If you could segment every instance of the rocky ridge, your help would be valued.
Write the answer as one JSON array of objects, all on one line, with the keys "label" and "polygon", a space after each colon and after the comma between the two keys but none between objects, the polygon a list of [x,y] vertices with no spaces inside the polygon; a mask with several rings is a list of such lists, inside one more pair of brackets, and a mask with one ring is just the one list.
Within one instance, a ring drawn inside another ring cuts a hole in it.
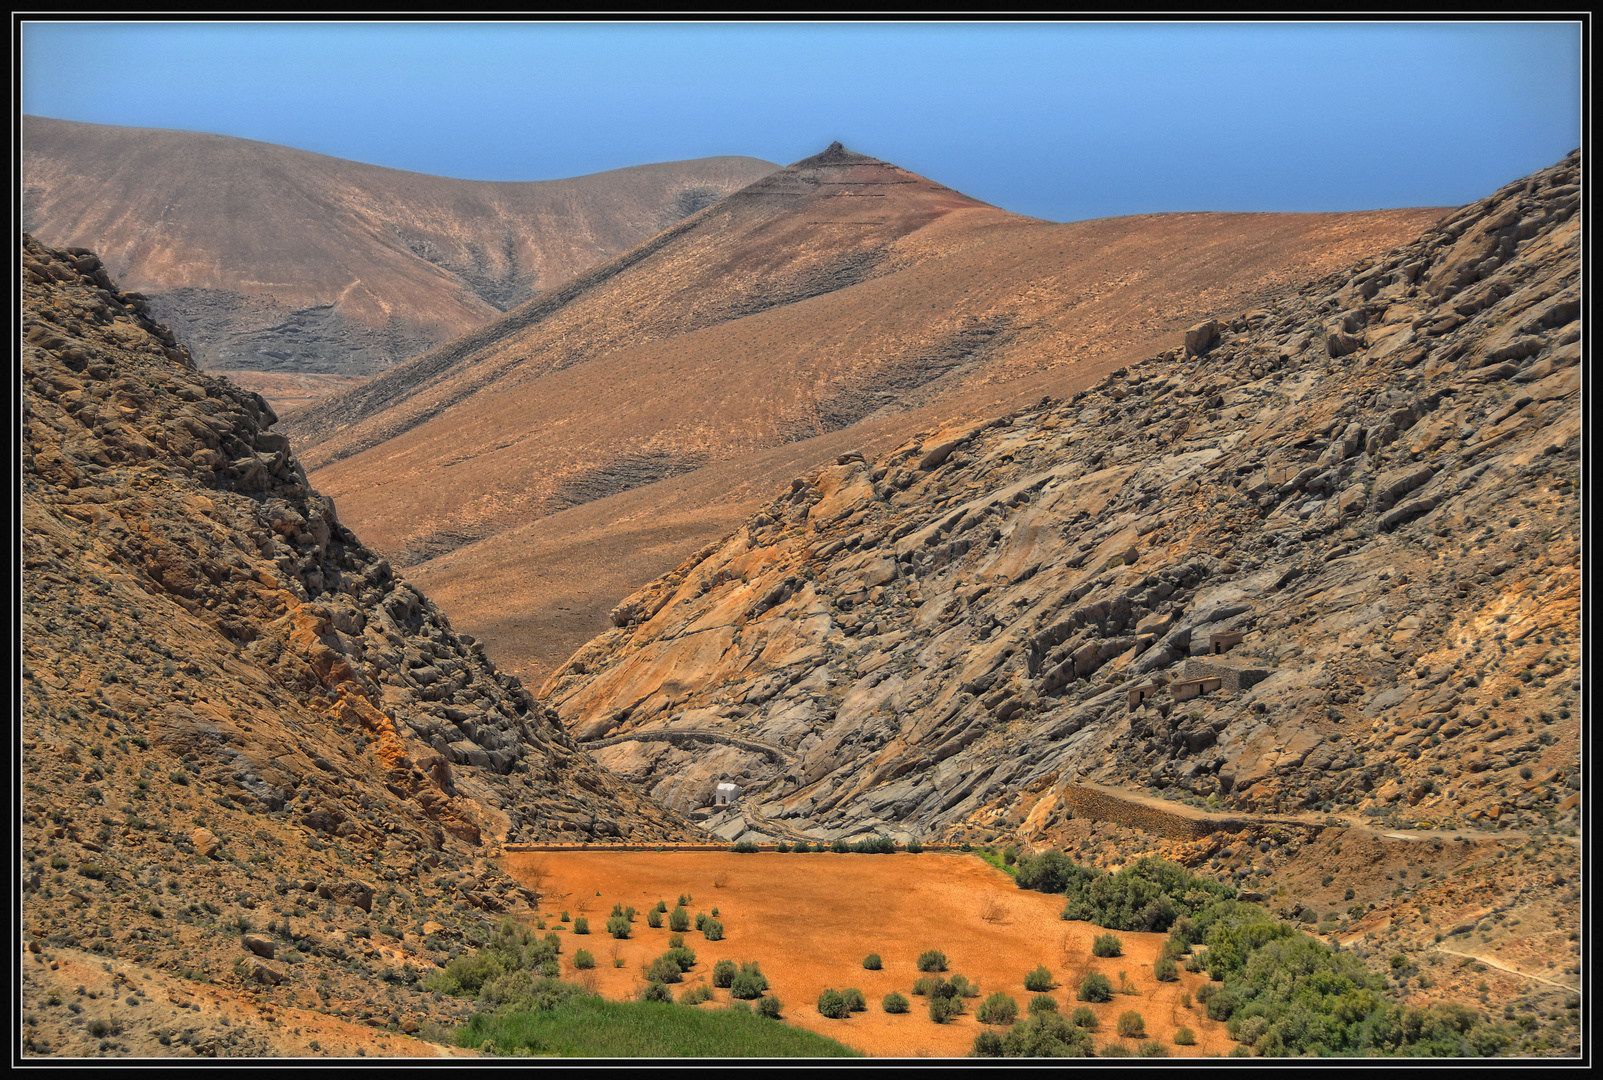
[{"label": "rocky ridge", "polygon": [[1068,823],[1066,788],[1090,780],[1203,806],[1410,827],[1546,827],[1574,820],[1578,796],[1579,159],[1574,157],[1447,216],[1413,242],[1228,320],[1194,326],[1183,345],[1113,375],[1089,392],[977,424],[926,433],[873,462],[852,454],[795,482],[746,526],[618,605],[611,630],[578,651],[544,688],[581,744],[606,739],[596,759],[678,810],[698,811],[724,776],[745,787],[741,808],[706,820],[723,837],[891,835],[951,839],[1001,834],[1046,843]]},{"label": "rocky ridge", "polygon": [[[81,249],[53,250],[23,236],[23,842],[26,1046],[34,1052],[190,1052],[195,1039],[173,1041],[184,1027],[134,999],[108,1019],[44,987],[51,974],[98,957],[118,960],[136,983],[157,969],[276,1003],[413,1029],[440,1010],[416,983],[496,911],[527,909],[534,897],[485,861],[507,840],[608,837],[660,841],[703,835],[597,767],[516,679],[497,671],[479,642],[454,632],[442,613],[340,524],[332,502],[313,491],[263,399],[195,369],[170,331],[148,318],[143,297],[119,291],[96,256]],[[255,1040],[199,1040],[216,1053],[261,1051]]]}]

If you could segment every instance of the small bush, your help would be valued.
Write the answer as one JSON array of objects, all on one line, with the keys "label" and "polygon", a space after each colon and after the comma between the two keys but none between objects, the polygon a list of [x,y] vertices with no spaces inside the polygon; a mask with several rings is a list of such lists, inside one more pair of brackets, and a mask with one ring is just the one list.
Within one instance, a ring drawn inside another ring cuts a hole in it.
[{"label": "small bush", "polygon": [[766,1018],[776,1020],[782,1018],[782,1002],[775,996],[766,996],[757,1001],[756,1010],[757,1014]]},{"label": "small bush", "polygon": [[679,1004],[696,1005],[715,999],[712,988],[706,984],[698,982],[687,989],[679,998]]},{"label": "small bush", "polygon": [[565,910],[560,913],[560,921],[566,923],[571,921],[569,911]]},{"label": "small bush", "polygon": [[667,954],[653,960],[646,973],[647,978],[652,982],[667,984],[683,982],[683,971],[675,959]]},{"label": "small bush", "polygon": [[689,971],[696,964],[696,957],[693,951],[682,946],[672,947],[663,955],[678,965],[681,971]]},{"label": "small bush", "polygon": [[882,970],[882,957],[878,954],[869,954],[863,961],[862,966],[868,970]]},{"label": "small bush", "polygon": [[714,966],[712,974],[713,986],[720,988],[727,988],[731,986],[738,969],[733,961],[724,959],[718,961]]},{"label": "small bush", "polygon": [[972,982],[960,974],[953,974],[948,984],[953,988],[955,994],[964,998],[971,998],[979,996],[979,989],[977,984]]},{"label": "small bush", "polygon": [[88,861],[81,864],[77,870],[80,875],[93,880],[100,880],[104,878],[105,874],[105,870],[101,863],[92,861]]},{"label": "small bush", "polygon": [[1115,1043],[1106,1045],[1098,1051],[1097,1056],[1105,1058],[1112,1057],[1129,1057],[1134,1056],[1131,1050],[1122,1044]]},{"label": "small bush", "polygon": [[1083,978],[1077,992],[1077,999],[1081,1001],[1101,1003],[1111,1001],[1112,993],[1111,983],[1106,976],[1092,971]]},{"label": "small bush", "polygon": [[895,852],[895,843],[888,836],[876,835],[864,839],[852,845],[850,850],[856,853],[873,854],[891,854]]},{"label": "small bush", "polygon": [[640,994],[640,1001],[652,1001],[670,1003],[674,1000],[671,990],[663,983],[659,981],[649,981]]},{"label": "small bush", "polygon": [[849,1011],[857,1012],[866,1011],[867,1007],[865,998],[861,991],[855,988],[848,988],[840,991]]},{"label": "small bush", "polygon": [[817,1003],[817,1009],[820,1015],[832,1019],[845,1019],[850,1013],[842,993],[832,989],[827,989],[820,994]]},{"label": "small bush", "polygon": [[916,980],[910,991],[916,996],[926,996],[930,993],[935,981],[927,977]]},{"label": "small bush", "polygon": [[1037,994],[1031,998],[1027,1008],[1029,1015],[1036,1015],[1044,1012],[1059,1013],[1059,1004],[1055,998],[1048,994]]},{"label": "small bush", "polygon": [[922,972],[943,972],[947,970],[948,962],[946,955],[942,952],[932,949],[921,953],[917,960],[917,969]]},{"label": "small bush", "polygon": [[693,902],[692,897],[688,894],[680,894],[675,905],[686,909],[690,903]]},{"label": "small bush", "polygon": [[789,853],[791,849],[790,845],[782,841],[777,844],[775,848],[776,853]]},{"label": "small bush", "polygon": [[1098,1029],[1099,1023],[1095,1012],[1086,1006],[1081,1006],[1076,1008],[1070,1017],[1070,1022],[1076,1027],[1089,1031],[1094,1031]]},{"label": "small bush", "polygon": [[606,925],[607,932],[615,939],[626,939],[630,937],[632,930],[632,926],[628,918],[622,915],[618,915],[608,918]]},{"label": "small bush", "polygon": [[829,850],[834,853],[849,853],[851,848],[847,841],[842,838],[838,838],[830,845]]},{"label": "small bush", "polygon": [[795,844],[791,850],[795,853],[810,853],[812,849],[807,841],[800,841]]},{"label": "small bush", "polygon": [[736,853],[757,853],[759,849],[757,845],[753,842],[748,840],[738,842],[732,845],[729,850]]},{"label": "small bush", "polygon": [[1180,1003],[1181,1007],[1188,1009],[1192,1007],[1192,999],[1189,992],[1182,992],[1180,996]]},{"label": "small bush", "polygon": [[1012,997],[1001,992],[997,992],[990,995],[979,1007],[976,1012],[976,1018],[982,1023],[993,1025],[1010,1025],[1017,1021],[1018,1015],[1018,1005]]},{"label": "small bush", "polygon": [[683,906],[678,906],[669,914],[669,929],[674,932],[683,932],[688,930],[690,925],[690,916]]},{"label": "small bush", "polygon": [[1174,959],[1167,957],[1161,956],[1154,962],[1154,975],[1160,982],[1178,981],[1178,969]]},{"label": "small bush", "polygon": [[683,934],[671,934],[668,943],[669,949],[680,949],[685,947],[685,939]]},{"label": "small bush", "polygon": [[1138,1012],[1131,1010],[1120,1014],[1117,1020],[1117,1032],[1122,1037],[1140,1037],[1145,1035],[1144,1019]]},{"label": "small bush", "polygon": [[590,933],[588,919],[583,916],[578,916],[573,923],[573,933],[577,935],[586,935]]},{"label": "small bush", "polygon": [[882,998],[882,1008],[886,1013],[903,1014],[909,1012],[909,999],[897,992],[893,992]]},{"label": "small bush", "polygon": [[944,1023],[962,1011],[957,999],[932,995],[929,1000],[928,1009],[931,1020],[937,1023]]},{"label": "small bush", "polygon": [[1039,966],[1025,976],[1024,983],[1026,989],[1033,992],[1044,992],[1052,987],[1052,976],[1049,970],[1043,966]]},{"label": "small bush", "polygon": [[1141,1043],[1138,1052],[1139,1057],[1147,1058],[1168,1057],[1169,1053],[1166,1047],[1160,1042],[1156,1040],[1148,1040]]},{"label": "small bush", "polygon": [[649,927],[654,928],[661,928],[663,924],[662,914],[658,910],[653,910],[647,913],[647,922]]},{"label": "small bush", "polygon": [[1005,1042],[1001,1035],[995,1032],[984,1031],[977,1035],[972,1051],[969,1056],[999,1058],[1005,1056]]},{"label": "small bush", "polygon": [[653,910],[658,913],[666,913],[668,909],[665,901],[660,900]]},{"label": "small bush", "polygon": [[1182,1026],[1175,1031],[1174,1038],[1175,1045],[1188,1046],[1195,1045],[1196,1039],[1194,1031],[1188,1027]]},{"label": "small bush", "polygon": [[756,962],[743,964],[731,982],[731,993],[734,998],[744,1000],[755,1000],[769,989],[769,982],[761,972]]},{"label": "small bush", "polygon": [[1226,991],[1220,991],[1211,995],[1208,1000],[1206,1009],[1208,1017],[1213,1020],[1222,1021],[1228,1020],[1233,1013],[1237,1005],[1237,1000],[1232,994]]},{"label": "small bush", "polygon": [[708,920],[708,916],[702,912],[698,912],[695,918],[695,928],[698,932],[704,930]]},{"label": "small bush", "polygon": [[706,940],[713,941],[722,940],[724,937],[724,929],[723,925],[720,921],[709,919],[702,928]]},{"label": "small bush", "polygon": [[580,949],[575,952],[573,960],[574,968],[580,970],[593,969],[595,966],[595,961],[593,955],[585,949]]},{"label": "small bush", "polygon": [[1247,1047],[1242,1045],[1236,1045],[1227,1056],[1234,1058],[1250,1058],[1252,1054],[1251,1050]]},{"label": "small bush", "polygon": [[1122,943],[1118,937],[1110,933],[1106,933],[1098,936],[1093,943],[1092,949],[1093,955],[1101,958],[1116,957],[1122,955]]},{"label": "small bush", "polygon": [[923,845],[916,839],[910,839],[905,846],[906,853],[922,853],[924,849]]}]

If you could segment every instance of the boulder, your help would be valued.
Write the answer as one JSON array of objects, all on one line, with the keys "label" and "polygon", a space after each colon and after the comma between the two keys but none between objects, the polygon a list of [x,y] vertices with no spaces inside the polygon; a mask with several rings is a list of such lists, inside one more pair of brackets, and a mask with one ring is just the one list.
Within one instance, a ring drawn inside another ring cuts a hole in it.
[{"label": "boulder", "polygon": [[274,958],[275,952],[275,945],[270,939],[257,935],[247,934],[242,936],[241,943],[244,948],[259,957],[270,960]]},{"label": "boulder", "polygon": [[203,827],[197,827],[191,834],[190,840],[196,851],[206,857],[215,857],[221,848],[221,842],[218,837],[209,830]]},{"label": "boulder", "polygon": [[1184,342],[1185,353],[1189,356],[1200,355],[1207,352],[1218,343],[1221,324],[1216,320],[1209,320],[1190,327],[1186,332]]}]

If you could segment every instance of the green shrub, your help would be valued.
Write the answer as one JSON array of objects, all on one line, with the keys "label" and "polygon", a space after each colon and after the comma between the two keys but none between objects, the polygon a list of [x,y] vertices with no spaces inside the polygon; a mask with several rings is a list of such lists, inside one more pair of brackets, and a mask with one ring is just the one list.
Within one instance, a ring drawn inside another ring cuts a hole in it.
[{"label": "green shrub", "polygon": [[704,931],[709,916],[702,912],[698,912],[695,918],[694,924],[697,931]]},{"label": "green shrub", "polygon": [[705,939],[711,941],[723,940],[724,936],[724,928],[721,922],[713,919],[709,919],[702,928]]},{"label": "green shrub", "polygon": [[655,909],[648,912],[647,917],[648,926],[652,928],[661,928],[663,924],[662,914]]},{"label": "green shrub", "polygon": [[854,853],[875,854],[890,854],[895,853],[895,842],[887,836],[881,835],[876,835],[864,839],[852,845],[850,849]]},{"label": "green shrub", "polygon": [[1102,958],[1116,957],[1122,955],[1122,943],[1118,937],[1110,933],[1106,933],[1096,936],[1092,946],[1093,955]]},{"label": "green shrub", "polygon": [[905,852],[915,854],[924,852],[924,846],[916,839],[910,839],[905,846]]},{"label": "green shrub", "polygon": [[734,962],[726,959],[721,959],[714,965],[712,975],[713,985],[719,988],[727,988],[731,986],[738,969]]},{"label": "green shrub", "polygon": [[630,937],[632,930],[632,926],[628,918],[622,915],[618,915],[608,918],[606,925],[607,932],[615,939],[626,939]]},{"label": "green shrub", "polygon": [[1001,992],[996,992],[987,997],[976,1011],[976,1019],[983,1023],[993,1025],[1010,1025],[1016,1022],[1018,1015],[1018,1007],[1015,999]]},{"label": "green shrub", "polygon": [[102,880],[105,876],[105,869],[101,863],[93,861],[87,861],[80,864],[77,872],[82,876],[94,880]]},{"label": "green shrub", "polygon": [[1131,1010],[1120,1014],[1117,1020],[1117,1032],[1122,1037],[1142,1037],[1145,1033],[1144,1019],[1138,1012]]},{"label": "green shrub", "polygon": [[865,998],[861,991],[855,988],[848,988],[841,991],[841,995],[845,1001],[849,1011],[857,1012],[866,1011],[867,1007]]},{"label": "green shrub", "polygon": [[1146,1058],[1168,1057],[1169,1053],[1166,1047],[1160,1042],[1156,1040],[1148,1040],[1141,1043],[1138,1050],[1138,1056]]},{"label": "green shrub", "polygon": [[1077,866],[1064,888],[1068,901],[1062,914],[1063,919],[1081,920],[1117,930],[1149,932],[1167,931],[1179,918],[1192,915],[1211,904],[1234,896],[1234,890],[1228,885],[1190,873],[1180,865],[1157,857],[1145,857],[1113,874]]},{"label": "green shrub", "polygon": [[1095,1012],[1086,1006],[1080,1006],[1075,1009],[1070,1018],[1070,1022],[1075,1026],[1090,1031],[1095,1031],[1100,1026]]},{"label": "green shrub", "polygon": [[807,841],[799,841],[790,849],[795,853],[810,853],[812,849]]},{"label": "green shrub", "polygon": [[588,919],[583,916],[578,916],[573,923],[573,933],[577,935],[586,935],[590,933]]},{"label": "green shrub", "polygon": [[930,1019],[937,1023],[944,1023],[962,1011],[958,999],[931,995],[928,1002],[928,1008]]},{"label": "green shrub", "polygon": [[669,935],[668,946],[671,949],[679,949],[685,947],[685,938],[683,934],[679,933]]},{"label": "green shrub", "polygon": [[1173,959],[1165,956],[1161,956],[1154,962],[1154,975],[1158,981],[1166,982],[1178,980],[1178,968]]},{"label": "green shrub", "polygon": [[769,982],[761,972],[756,961],[741,966],[731,983],[731,993],[734,998],[744,1000],[753,1000],[759,997],[769,989]]},{"label": "green shrub", "polygon": [[1111,1001],[1112,993],[1111,983],[1106,976],[1095,972],[1090,972],[1085,975],[1081,982],[1077,992],[1077,1000],[1100,1003]]},{"label": "green shrub", "polygon": [[1221,991],[1210,996],[1207,1002],[1206,1011],[1209,1018],[1220,1021],[1228,1020],[1234,1012],[1237,1004],[1235,996],[1228,991]]},{"label": "green shrub", "polygon": [[715,1000],[712,988],[705,983],[698,982],[689,987],[679,998],[679,1003],[687,1005],[698,1005],[705,1002]]},{"label": "green shrub", "polygon": [[593,955],[585,949],[580,949],[575,952],[573,959],[573,967],[580,970],[593,969],[595,966],[595,961]]},{"label": "green shrub", "polygon": [[683,932],[688,930],[690,925],[690,916],[683,906],[678,906],[669,914],[669,929],[674,932]]},{"label": "green shrub", "polygon": [[780,841],[775,848],[776,853],[789,853],[791,849],[790,845],[782,841]]},{"label": "green shrub", "polygon": [[686,908],[693,902],[693,898],[688,894],[680,894],[676,902],[676,906]]},{"label": "green shrub", "polygon": [[1038,1058],[1047,1057],[1089,1057],[1093,1055],[1093,1044],[1088,1033],[1073,1026],[1055,1012],[1041,1012],[1013,1025],[1005,1036],[995,1032],[982,1032],[976,1039],[973,1054],[977,1056],[1024,1057]]},{"label": "green shrub", "polygon": [[681,971],[689,971],[696,964],[696,956],[693,951],[682,946],[672,947],[663,955],[677,964]]},{"label": "green shrub", "polygon": [[1097,1056],[1105,1058],[1114,1057],[1130,1057],[1134,1056],[1133,1052],[1125,1045],[1116,1043],[1106,1045],[1097,1052]]},{"label": "green shrub", "polygon": [[653,982],[666,984],[683,982],[683,970],[675,959],[668,955],[663,955],[652,961],[646,972],[647,979]]},{"label": "green shrub", "polygon": [[869,954],[863,961],[862,966],[868,970],[882,970],[882,958],[877,954]]},{"label": "green shrub", "polygon": [[1042,992],[1051,988],[1053,984],[1051,972],[1042,965],[1026,975],[1024,981],[1024,985],[1027,990],[1034,992]]},{"label": "green shrub", "polygon": [[736,853],[757,853],[759,849],[756,843],[751,841],[743,840],[732,845],[729,850]]},{"label": "green shrub", "polygon": [[720,915],[719,908],[715,907],[711,911],[711,917],[716,918]]},{"label": "green shrub", "polygon": [[921,972],[943,972],[947,970],[948,962],[946,955],[938,950],[931,949],[921,953],[917,960],[917,969]]},{"label": "green shrub", "polygon": [[850,1014],[844,998],[840,992],[832,989],[826,989],[820,995],[817,1002],[817,1009],[820,1015],[832,1019],[845,1019]]},{"label": "green shrub", "polygon": [[842,838],[838,838],[830,844],[829,850],[834,853],[849,853],[851,849],[847,841]]},{"label": "green shrub", "polygon": [[908,1012],[910,1003],[906,997],[897,992],[893,992],[882,998],[882,1008],[886,1013],[901,1014]]},{"label": "green shrub", "polygon": [[1027,1011],[1031,1015],[1041,1012],[1051,1012],[1055,1013],[1059,1011],[1059,1004],[1055,998],[1048,994],[1035,994],[1027,1005]]},{"label": "green shrub", "polygon": [[756,1008],[757,1015],[776,1020],[782,1018],[782,1002],[775,996],[766,996],[758,1000]]},{"label": "green shrub", "polygon": [[672,991],[662,981],[649,981],[640,993],[639,1001],[672,1003],[673,999]]},{"label": "green shrub", "polygon": [[658,913],[666,913],[668,909],[665,901],[659,899],[659,901],[653,910]]},{"label": "green shrub", "polygon": [[927,977],[916,980],[910,991],[916,996],[927,996],[931,991],[936,980]]},{"label": "green shrub", "polygon": [[624,915],[624,908],[621,902],[615,902],[614,906],[609,914],[609,917],[619,917]]},{"label": "green shrub", "polygon": [[570,914],[567,910],[561,911],[560,921],[565,923],[570,922]]},{"label": "green shrub", "polygon": [[1227,1056],[1234,1058],[1250,1058],[1252,1054],[1251,1050],[1245,1046],[1241,1045],[1236,1045]]},{"label": "green shrub", "polygon": [[979,996],[979,989],[977,984],[972,982],[960,974],[953,974],[948,983],[953,989],[955,994],[964,998],[972,998]]},{"label": "green shrub", "polygon": [[1194,1031],[1188,1027],[1182,1026],[1177,1029],[1174,1035],[1174,1041],[1176,1045],[1187,1046],[1195,1045],[1196,1039]]}]

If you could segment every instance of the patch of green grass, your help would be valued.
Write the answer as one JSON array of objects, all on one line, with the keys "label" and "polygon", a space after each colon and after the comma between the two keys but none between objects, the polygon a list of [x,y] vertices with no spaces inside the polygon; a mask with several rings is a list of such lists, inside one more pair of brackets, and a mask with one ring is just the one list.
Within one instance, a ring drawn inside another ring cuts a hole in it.
[{"label": "patch of green grass", "polygon": [[662,1002],[617,1002],[579,995],[552,1009],[506,1014],[479,1014],[456,1033],[457,1046],[486,1049],[498,1056],[627,1057],[856,1057],[862,1055],[830,1039],[774,1021],[747,1010],[704,1009]]}]

